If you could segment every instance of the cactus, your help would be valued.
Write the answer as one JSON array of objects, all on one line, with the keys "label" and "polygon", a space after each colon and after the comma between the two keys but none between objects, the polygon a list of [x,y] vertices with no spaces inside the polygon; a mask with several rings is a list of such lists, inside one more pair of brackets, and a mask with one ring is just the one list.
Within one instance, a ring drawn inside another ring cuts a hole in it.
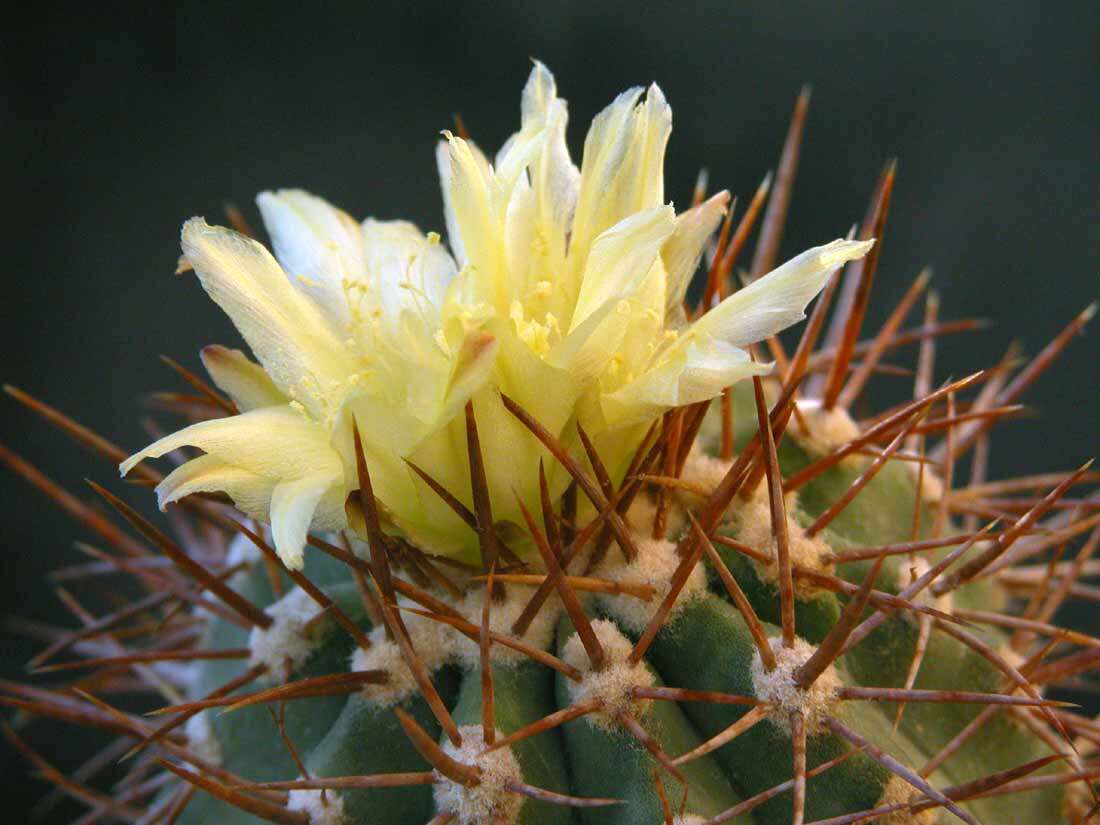
[{"label": "cactus", "polygon": [[[896,174],[885,166],[858,237],[814,249],[774,270],[809,98],[799,97],[774,180],[761,185],[735,225],[727,192],[707,198],[701,180],[691,208],[677,216],[664,202],[661,166],[671,118],[659,89],[626,92],[593,121],[579,172],[564,149],[565,108],[546,69],[537,63],[523,95],[523,127],[490,165],[466,136],[447,136],[439,154],[452,259],[437,238],[401,222],[362,225],[304,192],[265,193],[258,199],[280,263],[255,240],[193,220],[184,227],[182,263],[234,320],[263,366],[220,346],[202,351],[214,386],[170,360],[192,392],[163,394],[156,403],[191,425],[132,456],[20,389],[8,393],[157,493],[172,529],[161,528],[97,482],[91,487],[130,530],[1,447],[0,457],[98,538],[72,576],[125,575],[140,595],[95,615],[65,594],[80,630],[51,629],[33,670],[77,676],[45,687],[7,682],[0,702],[18,712],[4,733],[49,778],[92,808],[83,820],[288,825],[783,823],[1083,822],[1094,808],[1096,724],[1046,694],[1094,668],[1100,639],[1052,623],[1080,577],[1093,573],[1097,499],[1069,492],[1097,478],[1085,468],[987,482],[990,432],[1093,314],[1086,309],[1033,360],[1021,365],[1014,350],[990,370],[935,384],[936,341],[979,324],[938,320],[935,293],[927,293],[921,326],[900,328],[929,287],[921,273],[877,333],[860,339]],[[32,747],[32,720],[45,718],[101,729],[112,743],[69,780]],[[913,399],[858,421],[851,412],[874,374],[899,372],[883,358],[914,343],[918,350]],[[791,356],[777,336],[823,288]],[[165,476],[143,462],[186,447],[203,450]],[[95,788],[106,767],[122,756],[126,774],[111,795]],[[756,253],[743,274],[738,258],[757,223]],[[704,258],[705,279],[689,297],[688,283]]]}]

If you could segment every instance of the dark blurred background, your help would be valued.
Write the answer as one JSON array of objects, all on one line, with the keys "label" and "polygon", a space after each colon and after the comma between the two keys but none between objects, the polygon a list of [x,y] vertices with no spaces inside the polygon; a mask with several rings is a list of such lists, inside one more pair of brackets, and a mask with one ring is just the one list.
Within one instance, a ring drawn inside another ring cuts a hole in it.
[{"label": "dark blurred background", "polygon": [[[221,222],[223,201],[238,203],[255,223],[253,195],[264,187],[301,186],[323,195],[356,215],[412,219],[428,230],[442,227],[432,150],[438,132],[460,111],[476,140],[493,150],[518,124],[518,96],[533,56],[549,64],[571,109],[570,141],[577,158],[589,119],[626,86],[658,80],[674,107],[675,126],[667,162],[668,197],[685,206],[700,165],[708,167],[712,186],[747,197],[776,160],[794,99],[802,83],[813,83],[813,103],[782,256],[839,236],[860,216],[884,160],[900,157],[899,177],[869,322],[879,323],[922,265],[932,265],[945,315],[992,317],[996,326],[981,335],[948,340],[940,350],[939,378],[989,365],[1014,338],[1033,354],[1100,291],[1100,4],[1094,2],[920,3],[848,2],[639,3],[566,0],[538,3],[271,4],[239,0],[231,4],[154,4],[120,17],[39,3],[29,12],[38,18],[4,34],[0,170],[6,200],[0,321],[1,379],[33,392],[128,447],[141,446],[141,393],[176,385],[156,354],[168,353],[195,367],[199,346],[238,338],[192,277],[173,277],[180,223],[196,213]],[[1072,468],[1098,452],[1100,336],[1076,340],[1060,364],[1027,395],[1040,418],[1008,426],[994,444],[994,474]],[[0,471],[3,545],[0,612],[41,619],[61,618],[45,574],[52,566],[80,559],[70,544],[81,532],[25,483]],[[85,476],[119,487],[114,470],[90,457],[5,397],[0,400],[0,439],[78,492]],[[28,781],[7,748],[0,748],[9,820],[46,786]],[[18,673],[32,648],[5,635],[0,677]],[[71,747],[37,740],[62,765],[72,765]],[[908,380],[879,378],[882,397],[894,395]]]}]

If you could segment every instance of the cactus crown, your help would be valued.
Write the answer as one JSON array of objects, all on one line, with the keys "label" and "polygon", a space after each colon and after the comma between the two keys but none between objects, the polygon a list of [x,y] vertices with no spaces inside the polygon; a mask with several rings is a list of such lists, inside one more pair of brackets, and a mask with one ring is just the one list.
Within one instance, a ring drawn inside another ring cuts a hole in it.
[{"label": "cactus crown", "polygon": [[[988,482],[990,432],[1094,314],[1091,306],[1022,367],[1014,350],[993,368],[935,385],[936,341],[980,324],[941,320],[930,292],[920,326],[901,328],[929,286],[922,272],[877,333],[860,340],[896,176],[891,162],[879,178],[856,241],[833,241],[774,269],[809,100],[799,96],[772,188],[765,179],[735,225],[727,192],[708,198],[701,180],[691,209],[677,215],[664,201],[661,163],[672,117],[659,89],[627,91],[593,121],[579,171],[564,148],[565,107],[547,70],[537,63],[523,94],[522,127],[490,164],[467,138],[448,134],[439,154],[451,251],[407,223],[357,222],[304,192],[265,193],[258,199],[280,263],[255,240],[193,220],[184,227],[182,261],[234,320],[261,363],[219,346],[202,354],[215,387],[169,360],[194,393],[160,395],[157,403],[190,424],[132,456],[28,394],[9,387],[9,394],[156,491],[173,518],[171,535],[96,482],[92,490],[133,529],[128,532],[1,446],[0,457],[90,530],[107,549],[81,545],[96,561],[67,571],[69,578],[126,575],[145,595],[97,616],[61,590],[82,629],[33,628],[49,642],[31,664],[38,672],[82,672],[70,683],[5,685],[1,702],[30,718],[75,723],[110,732],[113,742],[69,780],[9,724],[3,732],[58,788],[91,806],[84,820],[295,825],[622,823],[1083,822],[1099,804],[1092,783],[1096,725],[1045,694],[1092,671],[1100,639],[1053,624],[1059,606],[1081,595],[1100,536],[1094,495],[1070,493],[1097,478],[1088,468]],[[873,375],[906,373],[885,357],[917,344],[913,399],[862,420],[853,411]],[[776,338],[824,288],[792,355]],[[141,462],[187,447],[202,449],[166,476]],[[128,770],[111,797],[94,788],[98,774],[122,755]],[[748,270],[734,271],[755,225],[760,231]],[[707,264],[698,297],[687,288],[702,258]]]}]

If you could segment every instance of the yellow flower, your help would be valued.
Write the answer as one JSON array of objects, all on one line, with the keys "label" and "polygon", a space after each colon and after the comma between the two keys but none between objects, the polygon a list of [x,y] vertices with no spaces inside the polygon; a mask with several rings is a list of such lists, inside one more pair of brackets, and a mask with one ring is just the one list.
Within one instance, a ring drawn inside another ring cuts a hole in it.
[{"label": "yellow flower", "polygon": [[[300,566],[307,531],[346,528],[345,499],[357,488],[351,427],[355,420],[362,434],[375,492],[391,525],[431,551],[469,557],[477,544],[473,533],[407,468],[406,459],[423,468],[462,499],[470,499],[462,408],[474,401],[495,518],[519,522],[515,493],[534,500],[541,446],[500,404],[505,392],[569,444],[578,420],[594,437],[611,469],[621,472],[647,425],[667,409],[715,397],[725,387],[771,366],[752,362],[743,348],[796,323],[835,267],[864,255],[871,243],[839,240],[807,251],[727,299],[690,325],[681,309],[690,278],[729,201],[725,191],[678,216],[664,198],[663,165],[672,112],[658,87],[625,91],[592,121],[578,171],[565,143],[566,109],[549,71],[537,62],[522,94],[522,125],[490,163],[471,142],[447,134],[437,153],[450,254],[435,233],[424,234],[409,222],[357,221],[317,197],[298,191],[263,192],[257,199],[276,257],[256,242],[195,217],[183,225],[182,248],[207,292],[231,318],[260,363],[221,346],[204,349],[203,360],[214,382],[238,404],[240,415],[195,424],[152,444],[122,464],[124,474],[140,461],[189,445],[204,452],[168,475],[157,489],[161,506],[198,491],[225,491],[244,513],[271,523],[277,550],[289,566]],[[551,480],[558,492],[566,481],[558,471]]]}]

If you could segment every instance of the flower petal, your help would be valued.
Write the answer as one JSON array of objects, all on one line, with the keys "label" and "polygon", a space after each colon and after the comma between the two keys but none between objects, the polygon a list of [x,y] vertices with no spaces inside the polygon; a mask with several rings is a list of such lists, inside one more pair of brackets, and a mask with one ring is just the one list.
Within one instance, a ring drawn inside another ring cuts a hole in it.
[{"label": "flower petal", "polygon": [[521,106],[524,130],[541,124],[546,130],[544,142],[534,159],[529,170],[534,198],[534,245],[530,252],[543,256],[540,276],[557,277],[563,270],[566,251],[566,240],[573,217],[580,184],[580,172],[570,158],[566,137],[568,115],[565,101],[557,97],[554,77],[543,64],[536,61],[523,92]]},{"label": "flower petal", "polygon": [[124,476],[144,458],[159,457],[185,446],[196,447],[230,465],[270,480],[292,479],[314,474],[335,472],[341,467],[339,457],[329,446],[328,430],[287,406],[259,408],[236,416],[199,422],[158,440],[122,463],[119,468]]},{"label": "flower petal", "polygon": [[667,310],[671,311],[680,307],[708,242],[726,213],[731,198],[727,190],[716,194],[703,203],[677,216],[675,229],[662,248],[661,253],[668,275]]},{"label": "flower petal", "polygon": [[303,552],[307,535],[321,500],[333,487],[337,479],[330,474],[320,474],[281,483],[274,487],[271,497],[270,510],[270,521],[275,549],[288,568],[296,570],[303,566]]},{"label": "flower petal", "polygon": [[671,206],[661,206],[631,215],[601,234],[593,245],[586,264],[580,289],[570,326],[570,333],[582,325],[592,313],[607,303],[628,298],[644,280],[663,245],[675,229],[675,213]]},{"label": "flower petal", "polygon": [[159,506],[163,510],[170,504],[195,493],[206,492],[211,493],[222,492],[230,496],[237,508],[247,515],[258,520],[266,521],[274,482],[243,469],[227,464],[217,457],[210,455],[203,455],[186,462],[172,471],[157,485],[156,492]]},{"label": "flower petal", "polygon": [[262,245],[224,228],[209,226],[202,218],[193,218],[184,225],[182,236],[183,252],[192,263],[204,288],[233,321],[274,383],[288,396],[300,402],[316,417],[324,417],[342,383],[358,370],[314,303],[290,285],[277,263]]},{"label": "flower petal", "polygon": [[438,324],[438,312],[449,284],[456,274],[455,262],[439,242],[438,235],[425,236],[414,224],[404,221],[381,221],[369,219],[363,223],[361,230],[365,256],[363,294],[357,292],[357,298],[365,299],[369,306],[363,306],[363,301],[353,298],[362,317],[377,307],[389,321],[396,321],[406,309],[425,314],[427,321],[434,326]]},{"label": "flower petal", "polygon": [[497,156],[497,168],[492,168],[468,141],[448,134],[448,150],[445,158],[440,158],[441,177],[445,190],[449,236],[462,239],[457,246],[452,239],[452,248],[463,251],[459,261],[471,266],[475,272],[481,298],[504,312],[523,285],[514,283],[508,268],[504,241],[505,223],[509,207],[521,176],[542,144],[542,129],[528,129],[515,134]]},{"label": "flower petal", "polygon": [[634,381],[600,399],[608,427],[618,427],[650,420],[669,409],[710,399],[721,393],[723,389],[748,376],[766,374],[771,371],[772,363],[756,363],[750,360],[746,352],[723,341],[693,339],[689,344]]},{"label": "flower petal", "polygon": [[210,345],[202,349],[201,358],[205,368],[216,386],[230,397],[241,412],[268,406],[285,405],[288,399],[275,385],[264,370],[239,350],[216,345]]},{"label": "flower petal", "polygon": [[734,346],[745,346],[765,339],[803,319],[805,307],[822,288],[835,268],[849,261],[863,257],[875,241],[858,241],[836,240],[826,245],[810,249],[730,296],[695,322],[678,344],[685,345],[688,339],[694,336],[724,341]]},{"label": "flower petal", "polygon": [[348,319],[343,283],[346,278],[361,279],[363,272],[363,252],[358,223],[344,212],[320,198],[301,190],[285,189],[260,193],[256,199],[277,259],[293,283],[313,298],[333,320],[342,326]]},{"label": "flower petal", "polygon": [[636,105],[643,90],[634,87],[620,95],[594,119],[585,140],[580,187],[572,229],[570,257],[572,262],[570,276],[575,282],[583,268],[591,245],[604,231],[636,212],[658,206],[664,202],[663,171],[664,153],[671,130],[671,111],[660,89],[655,84],[650,86],[644,103]]}]

